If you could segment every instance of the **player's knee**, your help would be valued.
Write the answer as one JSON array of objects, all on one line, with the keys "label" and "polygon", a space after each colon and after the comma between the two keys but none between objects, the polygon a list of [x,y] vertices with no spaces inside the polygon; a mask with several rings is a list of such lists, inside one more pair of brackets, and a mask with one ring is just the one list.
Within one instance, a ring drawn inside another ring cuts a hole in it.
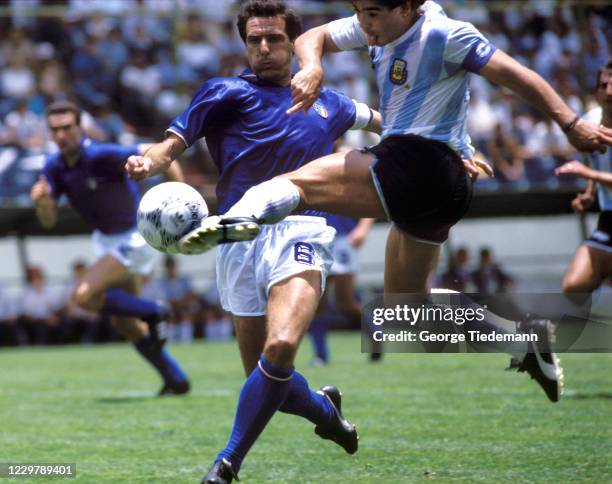
[{"label": "player's knee", "polygon": [[266,344],[264,350],[264,356],[270,364],[276,367],[287,367],[292,365],[298,346],[298,340],[292,338],[280,337],[271,339]]},{"label": "player's knee", "polygon": [[86,284],[79,284],[74,290],[71,295],[71,298],[74,304],[78,305],[81,309],[90,309],[94,295]]},{"label": "player's knee", "polygon": [[567,294],[580,293],[591,292],[596,288],[594,283],[579,276],[572,274],[568,274],[564,279],[562,285],[562,291]]}]

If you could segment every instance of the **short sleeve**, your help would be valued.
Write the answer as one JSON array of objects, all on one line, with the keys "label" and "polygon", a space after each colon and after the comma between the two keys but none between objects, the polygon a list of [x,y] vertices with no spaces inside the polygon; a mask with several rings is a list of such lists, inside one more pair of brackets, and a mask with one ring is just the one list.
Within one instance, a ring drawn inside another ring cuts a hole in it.
[{"label": "short sleeve", "polygon": [[445,62],[452,64],[459,65],[469,72],[478,73],[487,63],[496,50],[495,46],[488,41],[474,26],[468,23],[460,22],[455,22],[455,25],[448,34],[447,46],[445,52]]},{"label": "short sleeve", "polygon": [[334,139],[341,137],[345,133],[353,127],[356,117],[356,109],[355,102],[349,97],[339,92],[330,89],[329,96],[334,100],[335,112],[333,116],[331,116],[332,125],[331,126]]},{"label": "short sleeve", "polygon": [[96,146],[97,156],[100,159],[104,161],[104,168],[106,168],[110,171],[124,173],[124,166],[128,158],[133,155],[137,155],[140,153],[137,146],[126,146],[108,143],[101,143]]},{"label": "short sleeve", "polygon": [[328,32],[335,45],[341,50],[352,50],[367,47],[367,38],[360,25],[356,14],[354,16],[333,21],[328,24]]},{"label": "short sleeve", "polygon": [[230,108],[235,99],[234,91],[222,82],[206,82],[194,97],[186,110],[174,119],[166,131],[166,134],[172,133],[180,137],[188,148],[200,138],[204,137],[206,129],[214,125],[220,118],[223,111],[230,112]]}]

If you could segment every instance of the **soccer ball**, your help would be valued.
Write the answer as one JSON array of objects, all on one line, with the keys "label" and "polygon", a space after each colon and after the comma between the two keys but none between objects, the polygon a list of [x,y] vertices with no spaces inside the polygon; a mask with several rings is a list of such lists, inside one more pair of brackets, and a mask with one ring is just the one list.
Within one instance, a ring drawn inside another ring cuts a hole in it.
[{"label": "soccer ball", "polygon": [[186,184],[178,182],[165,182],[153,187],[145,193],[140,202],[137,213],[137,223],[139,231],[149,245],[162,252],[172,254],[178,253],[178,241],[185,235],[199,226],[202,220],[208,216],[208,208],[205,201],[200,193],[192,187]]}]

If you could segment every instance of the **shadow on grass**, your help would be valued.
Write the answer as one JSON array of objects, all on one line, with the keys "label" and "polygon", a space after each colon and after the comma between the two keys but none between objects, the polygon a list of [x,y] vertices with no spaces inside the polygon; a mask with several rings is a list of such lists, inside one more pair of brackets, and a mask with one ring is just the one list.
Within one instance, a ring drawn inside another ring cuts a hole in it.
[{"label": "shadow on grass", "polygon": [[119,404],[132,403],[155,400],[156,402],[160,398],[156,395],[141,395],[137,396],[133,396],[111,397],[107,397],[99,398],[95,400],[97,403],[112,404]]},{"label": "shadow on grass", "polygon": [[612,400],[612,393],[606,392],[601,392],[587,393],[577,392],[566,395],[561,398],[566,399],[587,400],[598,399],[608,399]]}]

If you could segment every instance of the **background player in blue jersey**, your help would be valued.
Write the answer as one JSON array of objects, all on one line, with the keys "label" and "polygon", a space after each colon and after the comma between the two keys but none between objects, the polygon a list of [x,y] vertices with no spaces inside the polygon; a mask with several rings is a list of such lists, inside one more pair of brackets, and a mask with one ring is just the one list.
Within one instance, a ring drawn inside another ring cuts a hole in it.
[{"label": "background player in blue jersey", "polygon": [[[302,416],[315,424],[315,432],[321,437],[335,441],[349,453],[354,453],[359,445],[356,429],[342,416],[340,394],[335,387],[324,387],[318,392],[311,391],[304,377],[294,370],[293,364],[298,346],[317,308],[331,262],[330,247],[334,233],[319,212],[303,211],[278,224],[267,226],[256,241],[225,245],[218,252],[216,273],[223,308],[231,312],[247,378],[241,390],[233,430],[226,448],[220,452],[204,482],[225,483],[233,479],[249,449],[277,410]],[[216,189],[221,212],[225,211],[239,200],[248,188],[306,164],[311,160],[332,152],[334,141],[351,128],[379,129],[379,114],[335,91],[325,89],[311,111],[294,116],[285,115],[292,102],[290,86],[293,41],[301,33],[301,23],[298,16],[276,0],[260,0],[243,3],[238,19],[238,29],[245,42],[250,69],[238,77],[211,79],[202,86],[185,112],[172,121],[166,140],[147,151],[144,157],[131,156],[125,167],[133,178],[139,179],[167,167],[172,159],[201,137],[205,138],[221,175]],[[223,237],[241,237],[230,228],[240,222],[227,219]]]},{"label": "background player in blue jersey", "polygon": [[[593,153],[588,155],[589,167],[578,161],[571,161],[563,165],[556,170],[557,175],[573,175],[586,179],[588,183],[586,192],[577,195],[571,204],[577,213],[584,213],[594,201],[596,191],[601,211],[597,228],[577,251],[568,269],[563,282],[563,291],[567,293],[589,293],[595,290],[608,278],[612,276],[612,150],[608,147],[605,153]],[[596,97],[600,105],[585,115],[586,119],[612,129],[612,62],[608,62],[598,73]]]},{"label": "background player in blue jersey", "polygon": [[[492,172],[484,163],[472,159],[474,151],[465,127],[469,92],[469,73],[476,73],[515,92],[556,121],[576,148],[583,151],[601,150],[612,143],[612,130],[580,119],[541,76],[517,62],[491,44],[473,25],[449,19],[439,5],[432,1],[412,0],[354,0],[356,15],[312,29],[296,40],[296,54],[302,70],[292,80],[294,105],[288,114],[308,110],[318,98],[323,76],[321,58],[324,53],[352,49],[368,49],[376,74],[383,120],[383,140],[376,146],[332,155],[312,162],[293,172],[249,190],[240,201],[225,214],[229,218],[251,216],[249,227],[255,222],[273,223],[294,210],[318,209],[349,216],[387,218],[394,222],[387,240],[385,264],[385,293],[428,293],[438,261],[441,243],[447,239],[450,228],[464,216],[471,202],[472,182],[469,175],[476,176],[481,168]],[[562,372],[555,355],[546,350],[549,331],[548,321],[523,326],[525,331],[538,333],[542,351],[532,345],[528,346],[520,367],[540,383],[551,400],[557,401],[561,392]],[[185,236],[181,244],[185,252],[205,251],[215,245],[225,232],[224,217],[206,219],[200,228]],[[480,330],[506,332],[494,324]]]},{"label": "background player in blue jersey", "polygon": [[[112,316],[114,325],[125,338],[132,342],[137,350],[160,374],[164,382],[160,395],[186,393],[189,389],[189,381],[177,361],[162,347],[163,336],[157,332],[157,325],[168,316],[166,306],[138,297],[142,277],[153,271],[157,256],[156,252],[148,246],[136,228],[136,212],[139,199],[138,185],[127,177],[123,168],[126,157],[139,153],[144,146],[127,147],[113,144],[98,143],[84,137],[80,124],[80,109],[69,101],[59,101],[49,106],[47,112],[48,127],[59,151],[48,156],[43,172],[31,190],[31,197],[35,204],[38,218],[43,227],[51,228],[57,221],[57,201],[62,194],[66,195],[71,205],[93,230],[92,239],[97,262],[90,267],[76,286],[71,297],[78,306]],[[180,168],[175,162],[169,173],[169,178],[182,180]]]},{"label": "background player in blue jersey", "polygon": [[[333,264],[329,273],[326,293],[323,296],[316,315],[311,324],[309,330],[312,339],[315,352],[315,358],[313,364],[326,364],[329,359],[329,352],[327,342],[327,329],[328,323],[326,316],[328,294],[333,288],[333,300],[334,308],[343,316],[348,319],[353,327],[361,325],[361,305],[356,297],[355,275],[357,271],[357,250],[364,242],[375,219],[358,219],[330,214],[326,214],[327,225],[337,229],[332,248]],[[373,359],[380,359],[380,353],[376,352],[371,355]]]}]

